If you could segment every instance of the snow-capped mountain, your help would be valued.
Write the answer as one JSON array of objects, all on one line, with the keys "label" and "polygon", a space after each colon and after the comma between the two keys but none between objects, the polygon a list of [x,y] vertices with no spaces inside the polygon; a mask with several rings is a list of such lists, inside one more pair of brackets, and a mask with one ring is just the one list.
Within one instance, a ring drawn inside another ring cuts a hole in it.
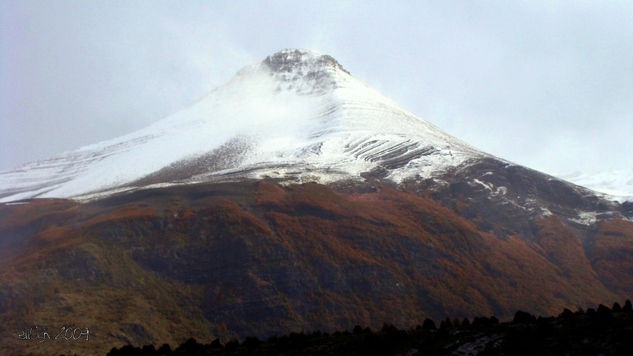
[{"label": "snow-capped mountain", "polygon": [[230,82],[214,90],[197,103],[146,128],[124,136],[84,147],[48,160],[35,162],[0,174],[0,200],[4,201],[40,197],[79,197],[98,192],[113,192],[160,183],[218,180],[239,177],[256,178],[271,177],[296,182],[315,181],[325,183],[343,179],[362,179],[362,174],[378,169],[386,169],[386,178],[398,182],[411,178],[427,178],[485,154],[450,136],[428,122],[407,111],[353,77],[332,57],[305,50],[283,50],[267,58],[259,64],[241,69]]},{"label": "snow-capped mountain", "polygon": [[[515,182],[507,181],[507,168],[516,165],[480,151],[445,133],[427,121],[411,113],[353,77],[333,57],[306,50],[286,49],[272,55],[260,63],[243,68],[227,83],[189,107],[145,128],[121,137],[83,147],[47,160],[26,164],[14,170],[0,173],[0,202],[49,197],[91,199],[142,188],[189,183],[271,178],[283,183],[315,182],[325,184],[341,181],[363,181],[369,178],[378,178],[400,184],[422,181],[427,189],[438,191],[444,189],[458,178],[472,186],[481,188],[498,199],[507,200],[532,212],[547,214],[550,208],[541,206],[545,196],[522,195],[517,193],[523,186],[508,190]],[[526,181],[533,191],[551,181],[562,185],[580,195],[614,199],[542,174],[535,180]],[[495,162],[495,169],[488,169],[484,162]],[[587,214],[584,207],[577,214]]]},{"label": "snow-capped mountain", "polygon": [[[0,174],[0,208],[0,324],[19,331],[24,320],[47,320],[53,325],[65,325],[69,311],[82,309],[73,322],[86,326],[100,319],[100,337],[91,343],[78,343],[79,354],[102,353],[126,343],[173,343],[193,336],[206,341],[254,336],[262,339],[299,330],[343,330],[362,324],[375,329],[388,322],[410,329],[426,320],[491,315],[509,319],[519,309],[540,315],[624,299],[633,294],[633,202],[617,202],[584,187],[486,154],[452,137],[351,77],[333,58],[308,51],[284,50],[240,71],[232,80],[187,109],[133,133]],[[67,352],[67,343],[26,344],[8,334],[0,339],[13,354]],[[15,200],[43,197],[72,197],[68,199]]]}]

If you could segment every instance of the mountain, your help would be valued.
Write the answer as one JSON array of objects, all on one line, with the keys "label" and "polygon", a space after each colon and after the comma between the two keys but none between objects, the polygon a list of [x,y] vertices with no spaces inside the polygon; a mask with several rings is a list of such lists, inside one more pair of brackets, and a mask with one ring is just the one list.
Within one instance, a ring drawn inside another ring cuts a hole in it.
[{"label": "mountain", "polygon": [[355,79],[333,58],[308,51],[284,50],[269,57],[260,64],[243,69],[227,84],[215,90],[194,105],[146,128],[125,136],[85,147],[48,160],[25,165],[15,170],[0,174],[0,198],[4,201],[40,197],[88,197],[161,183],[215,181],[239,178],[278,178],[291,182],[312,181],[326,183],[347,179],[362,180],[362,175],[378,171],[392,181],[401,182],[406,179],[430,178],[435,173],[487,155],[446,134],[431,124],[407,111]]},{"label": "mountain", "polygon": [[[493,314],[508,319],[517,309],[545,315],[567,308],[583,307],[627,299],[633,291],[633,203],[614,201],[591,190],[487,154],[447,134],[357,81],[333,58],[310,51],[284,50],[238,72],[235,78],[194,105],[143,130],[0,174],[0,277],[0,342],[17,354],[67,352],[69,347],[81,354],[100,353],[124,344],[177,344],[192,336],[203,342],[251,335],[265,337],[303,330],[351,329],[356,324],[378,328],[384,321],[404,328],[421,324],[425,318],[468,317]],[[71,342],[19,340],[15,335],[35,324],[53,331],[68,325],[90,329],[92,340]]]}]

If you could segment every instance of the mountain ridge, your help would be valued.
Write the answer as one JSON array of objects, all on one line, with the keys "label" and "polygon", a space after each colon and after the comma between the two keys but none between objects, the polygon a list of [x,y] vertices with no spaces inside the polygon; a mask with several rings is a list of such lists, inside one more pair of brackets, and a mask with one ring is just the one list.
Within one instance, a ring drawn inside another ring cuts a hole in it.
[{"label": "mountain ridge", "polygon": [[[198,102],[145,128],[120,137],[85,146],[49,159],[26,164],[13,170],[0,172],[0,203],[38,197],[74,198],[79,200],[96,199],[123,191],[166,185],[250,178],[273,178],[285,180],[289,184],[313,181],[326,184],[347,179],[362,181],[367,176],[379,176],[400,183],[406,180],[435,179],[443,181],[441,175],[452,168],[489,158],[514,164],[484,152],[444,132],[429,122],[416,116],[354,78],[331,56],[308,50],[285,49],[267,57],[257,64],[244,67],[227,83],[213,90]],[[632,197],[611,190],[614,195],[595,193],[606,199],[624,202]],[[592,177],[576,177],[580,183],[591,183],[597,180]]]},{"label": "mountain ridge", "polygon": [[[245,178],[272,177],[304,182],[316,178],[325,183],[343,179],[362,179],[361,174],[383,166],[390,171],[389,179],[400,181],[418,175],[428,176],[447,167],[457,165],[468,159],[486,154],[445,133],[430,123],[414,115],[355,79],[332,57],[310,51],[282,50],[256,65],[244,67],[229,83],[214,90],[197,103],[146,128],[121,137],[84,147],[53,159],[27,164],[15,170],[0,173],[0,202],[37,197],[78,197],[89,193],[125,190],[152,174],[155,183],[174,183],[157,179],[157,172],[163,169],[174,171],[179,165],[190,167],[197,161],[224,161],[212,170],[195,169],[191,176],[175,175],[193,181],[221,178],[222,173],[240,176],[239,171],[253,171],[259,174],[242,174]],[[233,143],[238,144],[233,153]]]}]

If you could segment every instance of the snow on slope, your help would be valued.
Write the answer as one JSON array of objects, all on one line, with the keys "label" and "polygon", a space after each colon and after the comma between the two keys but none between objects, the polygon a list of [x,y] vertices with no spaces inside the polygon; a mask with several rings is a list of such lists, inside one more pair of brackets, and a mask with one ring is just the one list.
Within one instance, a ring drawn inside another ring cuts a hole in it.
[{"label": "snow on slope", "polygon": [[586,172],[584,173],[578,172],[562,175],[560,177],[574,183],[591,189],[606,194],[606,198],[621,202],[628,201],[633,201],[633,169],[628,170],[616,170],[597,172]]},{"label": "snow on slope", "polygon": [[408,178],[428,177],[485,154],[446,134],[433,125],[405,110],[351,76],[333,58],[309,51],[284,50],[267,58],[262,63],[244,68],[228,83],[214,90],[197,103],[148,127],[124,136],[80,148],[51,159],[27,164],[14,170],[0,173],[0,202],[37,197],[77,197],[98,192],[113,192],[143,186],[177,181],[181,183],[242,177],[255,178],[274,177],[296,182],[311,180],[325,183],[341,179],[363,179],[360,174],[381,167],[388,178],[398,182]]}]

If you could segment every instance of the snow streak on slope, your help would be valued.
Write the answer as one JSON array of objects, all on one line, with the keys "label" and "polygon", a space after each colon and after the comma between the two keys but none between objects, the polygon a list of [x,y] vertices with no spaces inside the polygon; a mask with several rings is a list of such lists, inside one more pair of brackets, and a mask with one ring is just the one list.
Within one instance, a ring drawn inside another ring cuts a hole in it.
[{"label": "snow streak on slope", "polygon": [[591,189],[606,194],[605,198],[616,200],[620,202],[629,201],[633,201],[633,169],[628,170],[616,170],[587,173],[583,173],[577,172],[560,176],[562,178],[574,183]]},{"label": "snow streak on slope", "polygon": [[113,192],[152,184],[179,183],[226,179],[275,177],[291,182],[316,181],[324,183],[342,179],[363,179],[361,173],[380,171],[382,175],[397,182],[410,178],[429,177],[484,154],[445,133],[426,121],[410,113],[349,75],[333,58],[309,51],[284,50],[269,57],[260,64],[244,68],[229,82],[190,107],[139,131],[111,140],[84,147],[52,159],[28,164],[15,170],[0,173],[0,202],[36,197],[75,197],[97,192]]}]

